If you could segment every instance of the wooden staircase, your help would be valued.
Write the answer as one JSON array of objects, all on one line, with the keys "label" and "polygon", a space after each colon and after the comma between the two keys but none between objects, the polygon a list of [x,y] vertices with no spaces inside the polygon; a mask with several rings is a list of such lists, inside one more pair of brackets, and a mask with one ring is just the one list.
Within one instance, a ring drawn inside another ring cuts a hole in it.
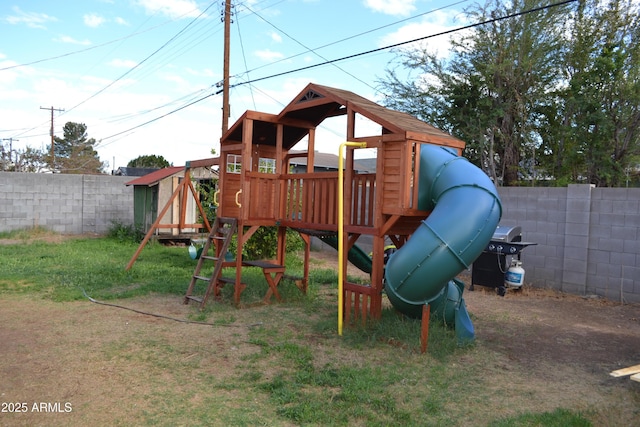
[{"label": "wooden staircase", "polygon": [[[185,296],[184,304],[194,301],[199,303],[202,310],[212,293],[218,298],[221,288],[229,280],[221,278],[221,275],[225,260],[224,258],[234,234],[237,229],[237,220],[234,218],[217,217],[207,238]],[[207,282],[207,287],[204,295],[199,296],[193,294],[198,281],[203,281]],[[208,277],[201,275],[202,268],[213,260],[214,266],[212,276]],[[212,247],[217,256],[209,256],[209,251]]]}]

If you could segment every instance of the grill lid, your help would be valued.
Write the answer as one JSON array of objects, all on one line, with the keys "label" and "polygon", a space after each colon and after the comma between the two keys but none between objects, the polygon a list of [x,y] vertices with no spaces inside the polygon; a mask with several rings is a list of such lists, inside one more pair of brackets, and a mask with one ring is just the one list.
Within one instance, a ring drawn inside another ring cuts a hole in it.
[{"label": "grill lid", "polygon": [[498,226],[492,237],[492,241],[517,242],[522,240],[522,234],[520,226]]}]

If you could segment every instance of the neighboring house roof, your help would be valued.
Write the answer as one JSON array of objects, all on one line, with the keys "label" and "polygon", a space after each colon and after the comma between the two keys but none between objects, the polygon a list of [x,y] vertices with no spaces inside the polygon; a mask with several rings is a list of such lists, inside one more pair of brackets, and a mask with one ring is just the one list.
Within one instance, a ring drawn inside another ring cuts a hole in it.
[{"label": "neighboring house roof", "polygon": [[160,169],[141,177],[128,182],[124,185],[141,185],[152,186],[157,184],[161,180],[174,174],[184,170],[184,166],[174,166],[166,168]]},{"label": "neighboring house roof", "polygon": [[114,175],[121,176],[143,176],[153,172],[159,170],[159,168],[153,168],[131,167],[120,167],[115,171]]},{"label": "neighboring house roof", "polygon": [[[338,156],[334,154],[318,152],[314,152],[314,168],[324,168],[338,170],[339,162]],[[291,156],[290,164],[305,166],[307,165],[307,157],[295,157],[296,151],[290,152]],[[371,172],[375,171],[375,162],[374,165],[374,169],[370,169],[365,165],[360,163],[360,160],[354,160],[354,170],[361,172]],[[301,154],[306,152],[299,151]]]},{"label": "neighboring house roof", "polygon": [[366,171],[371,172],[376,172],[377,164],[377,158],[362,158],[364,159],[359,159],[355,160],[359,166],[364,168]]}]

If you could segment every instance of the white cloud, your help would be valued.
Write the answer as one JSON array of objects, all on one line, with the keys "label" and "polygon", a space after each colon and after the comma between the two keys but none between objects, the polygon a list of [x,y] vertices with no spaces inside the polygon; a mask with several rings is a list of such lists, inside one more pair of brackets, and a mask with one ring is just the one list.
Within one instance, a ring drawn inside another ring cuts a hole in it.
[{"label": "white cloud", "polygon": [[275,52],[268,49],[264,49],[266,50],[260,50],[255,52],[255,55],[259,58],[265,61],[271,61],[281,59],[285,56],[283,54],[279,52]]},{"label": "white cloud", "polygon": [[185,70],[187,73],[193,76],[202,77],[212,78],[213,77],[219,77],[221,73],[217,73],[210,69],[206,68],[201,70],[197,70],[192,68],[187,67]]},{"label": "white cloud", "polygon": [[20,24],[24,24],[31,28],[45,29],[47,27],[43,24],[50,22],[56,22],[57,18],[41,13],[30,12],[26,12],[22,11],[19,7],[15,6],[13,8],[15,15],[8,16],[4,19],[7,23],[15,25]]},{"label": "white cloud", "polygon": [[178,18],[196,17],[201,13],[196,2],[192,0],[136,0],[138,5],[145,9],[146,13],[151,14],[161,13],[171,18],[177,19]]},{"label": "white cloud", "polygon": [[273,32],[270,34],[271,40],[277,43],[281,43],[282,41],[282,37],[277,33]]},{"label": "white cloud", "polygon": [[369,8],[376,12],[380,12],[388,15],[399,16],[407,16],[416,9],[414,4],[416,0],[364,0],[365,7]]},{"label": "white cloud", "polygon": [[94,14],[85,14],[83,17],[84,24],[89,27],[94,28],[98,27],[104,23],[105,19],[102,17],[98,15]]},{"label": "white cloud", "polygon": [[92,44],[88,39],[82,40],[77,40],[69,36],[62,35],[53,40],[58,42],[77,45],[88,46]]},{"label": "white cloud", "polygon": [[[429,15],[420,22],[415,23],[411,23],[400,28],[396,31],[388,34],[379,40],[379,46],[387,46],[405,42],[411,40],[429,36],[444,32],[458,27],[461,24],[455,20],[460,17],[457,11],[439,11]],[[427,48],[430,52],[435,53],[439,56],[447,56],[450,48],[449,39],[450,35],[443,35],[416,42],[415,44],[407,44],[402,46],[402,49],[411,49],[420,47]]]},{"label": "white cloud", "polygon": [[124,18],[120,17],[117,17],[113,20],[119,25],[123,25],[128,26],[129,24]]},{"label": "white cloud", "polygon": [[133,60],[129,60],[121,59],[116,58],[109,62],[108,65],[119,68],[131,68],[135,67],[138,63],[137,62]]}]

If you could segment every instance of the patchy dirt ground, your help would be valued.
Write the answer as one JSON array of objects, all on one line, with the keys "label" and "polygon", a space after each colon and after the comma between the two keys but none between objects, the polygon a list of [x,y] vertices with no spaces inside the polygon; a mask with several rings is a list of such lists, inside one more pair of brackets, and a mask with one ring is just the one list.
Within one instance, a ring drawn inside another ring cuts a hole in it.
[{"label": "patchy dirt ground", "polygon": [[[162,369],[166,356],[187,364],[197,361],[207,368],[207,375],[228,375],[239,356],[252,349],[245,344],[248,327],[261,319],[261,307],[242,310],[234,328],[222,328],[195,347],[203,332],[198,327],[89,302],[57,303],[18,296],[0,298],[0,404],[0,425],[110,425],[114,411],[120,415],[120,425],[127,425],[127,414],[144,413],[154,395],[149,392],[149,387],[177,391],[185,385]],[[603,413],[600,425],[619,425],[640,417],[640,382],[609,376],[612,370],[640,364],[640,306],[618,304],[607,301],[526,288],[499,298],[492,289],[477,287],[474,292],[465,292],[465,299],[475,327],[477,339],[476,352],[491,351],[498,355],[496,364],[479,375],[498,376],[518,373],[521,382],[510,380],[508,385],[497,379],[494,401],[486,404],[498,406],[516,396],[532,396],[530,401],[519,402],[523,407],[544,410],[562,405],[587,409],[594,405],[611,408],[612,422]],[[125,306],[179,318],[186,318],[191,309],[174,296],[152,296],[122,302]],[[136,341],[171,344],[164,355],[161,344],[157,352],[138,352]],[[314,266],[336,267],[332,263],[336,256],[314,255]],[[157,370],[152,376],[141,376],[140,368]],[[17,408],[27,409],[22,413],[6,413]],[[468,364],[474,353],[466,356]]]}]

